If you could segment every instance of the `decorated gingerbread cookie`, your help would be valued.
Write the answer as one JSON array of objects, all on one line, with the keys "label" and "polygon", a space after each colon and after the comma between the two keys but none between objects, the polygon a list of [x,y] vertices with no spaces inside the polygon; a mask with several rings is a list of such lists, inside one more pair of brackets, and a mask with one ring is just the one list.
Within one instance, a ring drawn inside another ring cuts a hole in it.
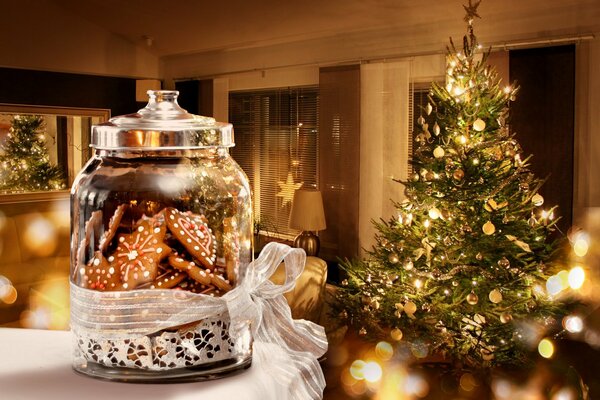
[{"label": "decorated gingerbread cookie", "polygon": [[225,292],[231,290],[232,288],[229,282],[220,275],[210,270],[204,269],[198,266],[195,262],[186,260],[177,254],[172,254],[168,260],[170,265],[176,269],[187,273],[190,278],[202,285],[209,286],[213,286]]},{"label": "decorated gingerbread cookie", "polygon": [[124,216],[127,206],[126,204],[121,204],[123,205],[118,206],[114,214],[111,218],[108,224],[108,228],[102,235],[99,242],[99,249],[101,252],[105,252],[110,244],[116,233],[123,216]]},{"label": "decorated gingerbread cookie", "polygon": [[154,281],[157,276],[159,262],[170,254],[171,248],[165,244],[163,240],[166,233],[165,225],[159,219],[153,218],[146,218],[139,221],[135,228],[134,232],[130,234],[122,234],[118,235],[118,244],[115,251],[108,261],[113,263],[112,258],[119,269],[124,289],[133,289],[141,284]]},{"label": "decorated gingerbread cookie", "polygon": [[110,291],[121,290],[123,289],[119,271],[103,256],[102,252],[97,251],[86,266],[81,266],[77,271],[82,287],[100,291]]},{"label": "decorated gingerbread cookie", "polygon": [[183,246],[194,259],[199,261],[204,267],[213,270],[216,258],[216,241],[211,229],[208,226],[205,216],[193,214],[189,212],[183,213],[173,208],[167,208],[165,216],[168,229],[172,234]]},{"label": "decorated gingerbread cookie", "polygon": [[187,278],[187,274],[177,271],[171,270],[169,271],[158,275],[156,279],[150,284],[149,289],[170,289],[175,287]]}]

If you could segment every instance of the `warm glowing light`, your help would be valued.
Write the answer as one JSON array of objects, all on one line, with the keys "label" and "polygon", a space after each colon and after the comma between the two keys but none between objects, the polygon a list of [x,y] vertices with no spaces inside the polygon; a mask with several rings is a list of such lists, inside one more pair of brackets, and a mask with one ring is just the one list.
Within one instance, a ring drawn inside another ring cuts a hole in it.
[{"label": "warm glowing light", "polygon": [[464,135],[460,135],[457,139],[460,144],[466,144],[468,140],[466,136]]},{"label": "warm glowing light", "polygon": [[577,237],[573,245],[573,250],[575,254],[579,257],[583,257],[587,254],[589,247],[589,243],[587,239],[587,235],[577,235]]},{"label": "warm glowing light", "polygon": [[438,219],[440,216],[440,211],[435,207],[433,207],[433,208],[429,210],[429,217],[434,220]]},{"label": "warm glowing light", "polygon": [[550,339],[546,338],[544,338],[539,342],[538,347],[538,351],[541,356],[545,358],[550,358],[553,356],[554,352],[554,345]]},{"label": "warm glowing light", "polygon": [[582,267],[578,266],[572,268],[569,273],[568,276],[568,281],[569,285],[571,288],[576,290],[581,288],[585,280],[585,272]]},{"label": "warm glowing light", "polygon": [[47,329],[50,324],[50,313],[47,309],[40,308],[33,310],[25,310],[21,315],[21,325],[27,328],[40,329]]},{"label": "warm glowing light", "polygon": [[411,374],[407,376],[404,385],[404,392],[409,395],[414,395],[421,398],[425,397],[429,391],[429,386],[427,382],[424,378],[419,375],[415,374]]},{"label": "warm glowing light", "polygon": [[557,275],[560,279],[561,283],[561,286],[563,290],[568,288],[570,286],[569,283],[569,272],[565,270],[562,270],[558,272]]},{"label": "warm glowing light", "polygon": [[472,160],[473,165],[477,165],[479,164],[479,160],[480,159],[476,158]]},{"label": "warm glowing light", "polygon": [[354,379],[359,380],[365,379],[363,372],[364,368],[366,364],[363,360],[355,360],[351,365],[349,370],[351,375]]},{"label": "warm glowing light", "polygon": [[566,330],[572,333],[580,333],[583,329],[583,320],[578,316],[568,316],[563,319],[563,325]]},{"label": "warm glowing light", "polygon": [[577,398],[575,393],[573,389],[568,387],[564,387],[559,390],[553,395],[551,400],[574,400]]},{"label": "warm glowing light", "polygon": [[475,379],[472,374],[468,373],[466,373],[461,376],[460,381],[460,387],[465,391],[469,392],[473,390],[477,385]]},{"label": "warm glowing light", "polygon": [[423,224],[425,228],[429,228],[430,224],[430,220],[428,219],[426,219]]},{"label": "warm glowing light", "polygon": [[554,276],[549,277],[546,283],[546,289],[549,295],[551,296],[555,296],[560,293],[563,289],[563,286],[561,280],[557,275],[552,275]]},{"label": "warm glowing light", "polygon": [[29,222],[24,233],[25,242],[31,252],[40,257],[46,257],[52,254],[55,250],[58,243],[56,229],[50,221],[40,216],[36,216],[31,220]]},{"label": "warm glowing light", "polygon": [[541,214],[541,218],[543,219],[547,219],[549,215],[548,211],[544,210],[542,210]]},{"label": "warm glowing light", "polygon": [[511,86],[505,86],[503,90],[505,91],[503,92],[507,94],[511,93],[512,89]]},{"label": "warm glowing light", "polygon": [[18,294],[15,288],[11,283],[3,285],[0,282],[0,301],[6,304],[12,304],[16,301]]},{"label": "warm glowing light", "polygon": [[423,283],[420,279],[416,279],[414,282],[414,284],[415,288],[419,289],[422,288],[423,284]]},{"label": "warm glowing light", "polygon": [[392,358],[394,352],[391,344],[387,342],[383,341],[377,344],[375,350],[376,355],[381,359],[381,360],[386,361]]},{"label": "warm glowing light", "polygon": [[365,380],[372,383],[377,382],[382,378],[383,371],[380,365],[375,361],[369,361],[364,365],[363,370],[363,375]]}]

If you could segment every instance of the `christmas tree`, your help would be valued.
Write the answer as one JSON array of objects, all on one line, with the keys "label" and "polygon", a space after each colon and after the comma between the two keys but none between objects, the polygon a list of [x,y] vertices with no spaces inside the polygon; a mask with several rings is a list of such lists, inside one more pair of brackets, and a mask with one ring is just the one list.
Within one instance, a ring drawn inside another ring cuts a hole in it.
[{"label": "christmas tree", "polygon": [[0,177],[0,190],[8,192],[25,191],[57,190],[65,187],[64,177],[59,167],[50,163],[43,132],[43,117],[36,115],[14,115],[6,142],[0,149],[0,164],[1,168]]},{"label": "christmas tree", "polygon": [[565,304],[552,298],[545,290],[547,279],[561,268],[563,242],[556,233],[554,208],[542,210],[543,198],[538,192],[543,182],[532,174],[508,123],[509,105],[519,90],[513,86],[501,87],[497,74],[486,62],[488,53],[482,52],[473,30],[478,4],[469,2],[466,9],[467,32],[460,52],[451,41],[448,47],[446,85],[433,84],[424,111],[436,121],[431,128],[423,118],[419,119],[418,145],[411,161],[414,174],[405,184],[406,200],[396,204],[398,215],[389,220],[377,222],[376,244],[364,260],[344,263],[349,278],[343,281],[338,296],[341,316],[364,337],[373,339],[390,338],[407,343],[417,357],[439,353],[449,360],[473,366],[485,366],[526,362],[528,345],[538,346],[539,336],[565,312]]}]

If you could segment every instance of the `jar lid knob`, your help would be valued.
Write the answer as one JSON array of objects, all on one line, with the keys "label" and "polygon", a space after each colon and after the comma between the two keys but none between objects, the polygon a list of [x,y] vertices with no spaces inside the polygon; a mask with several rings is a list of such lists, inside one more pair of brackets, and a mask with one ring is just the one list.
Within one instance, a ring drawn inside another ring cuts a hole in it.
[{"label": "jar lid knob", "polygon": [[174,90],[148,90],[147,93],[149,97],[148,105],[137,112],[144,118],[153,119],[189,119],[193,120],[195,116],[189,113],[178,104],[177,99],[180,91]]}]

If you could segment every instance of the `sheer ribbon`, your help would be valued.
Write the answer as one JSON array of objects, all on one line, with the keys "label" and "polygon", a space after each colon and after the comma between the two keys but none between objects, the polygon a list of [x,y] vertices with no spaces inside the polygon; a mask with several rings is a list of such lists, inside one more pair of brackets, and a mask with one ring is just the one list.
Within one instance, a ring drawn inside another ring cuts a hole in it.
[{"label": "sheer ribbon", "polygon": [[[317,359],[327,351],[327,342],[324,330],[321,326],[305,320],[294,320],[283,293],[293,289],[296,280],[303,270],[306,258],[304,251],[278,243],[268,243],[257,259],[248,266],[246,276],[236,288],[219,298],[178,290],[138,290],[123,292],[100,292],[81,288],[71,283],[71,327],[74,332],[99,333],[105,338],[124,339],[148,335],[164,329],[171,328],[208,318],[217,317],[230,320],[229,335],[235,339],[246,332],[250,325],[254,341],[281,348],[289,357],[291,363],[267,363],[282,385],[289,388],[292,400],[320,399],[326,382]],[[269,280],[283,260],[285,264],[285,282],[279,286]]]}]

